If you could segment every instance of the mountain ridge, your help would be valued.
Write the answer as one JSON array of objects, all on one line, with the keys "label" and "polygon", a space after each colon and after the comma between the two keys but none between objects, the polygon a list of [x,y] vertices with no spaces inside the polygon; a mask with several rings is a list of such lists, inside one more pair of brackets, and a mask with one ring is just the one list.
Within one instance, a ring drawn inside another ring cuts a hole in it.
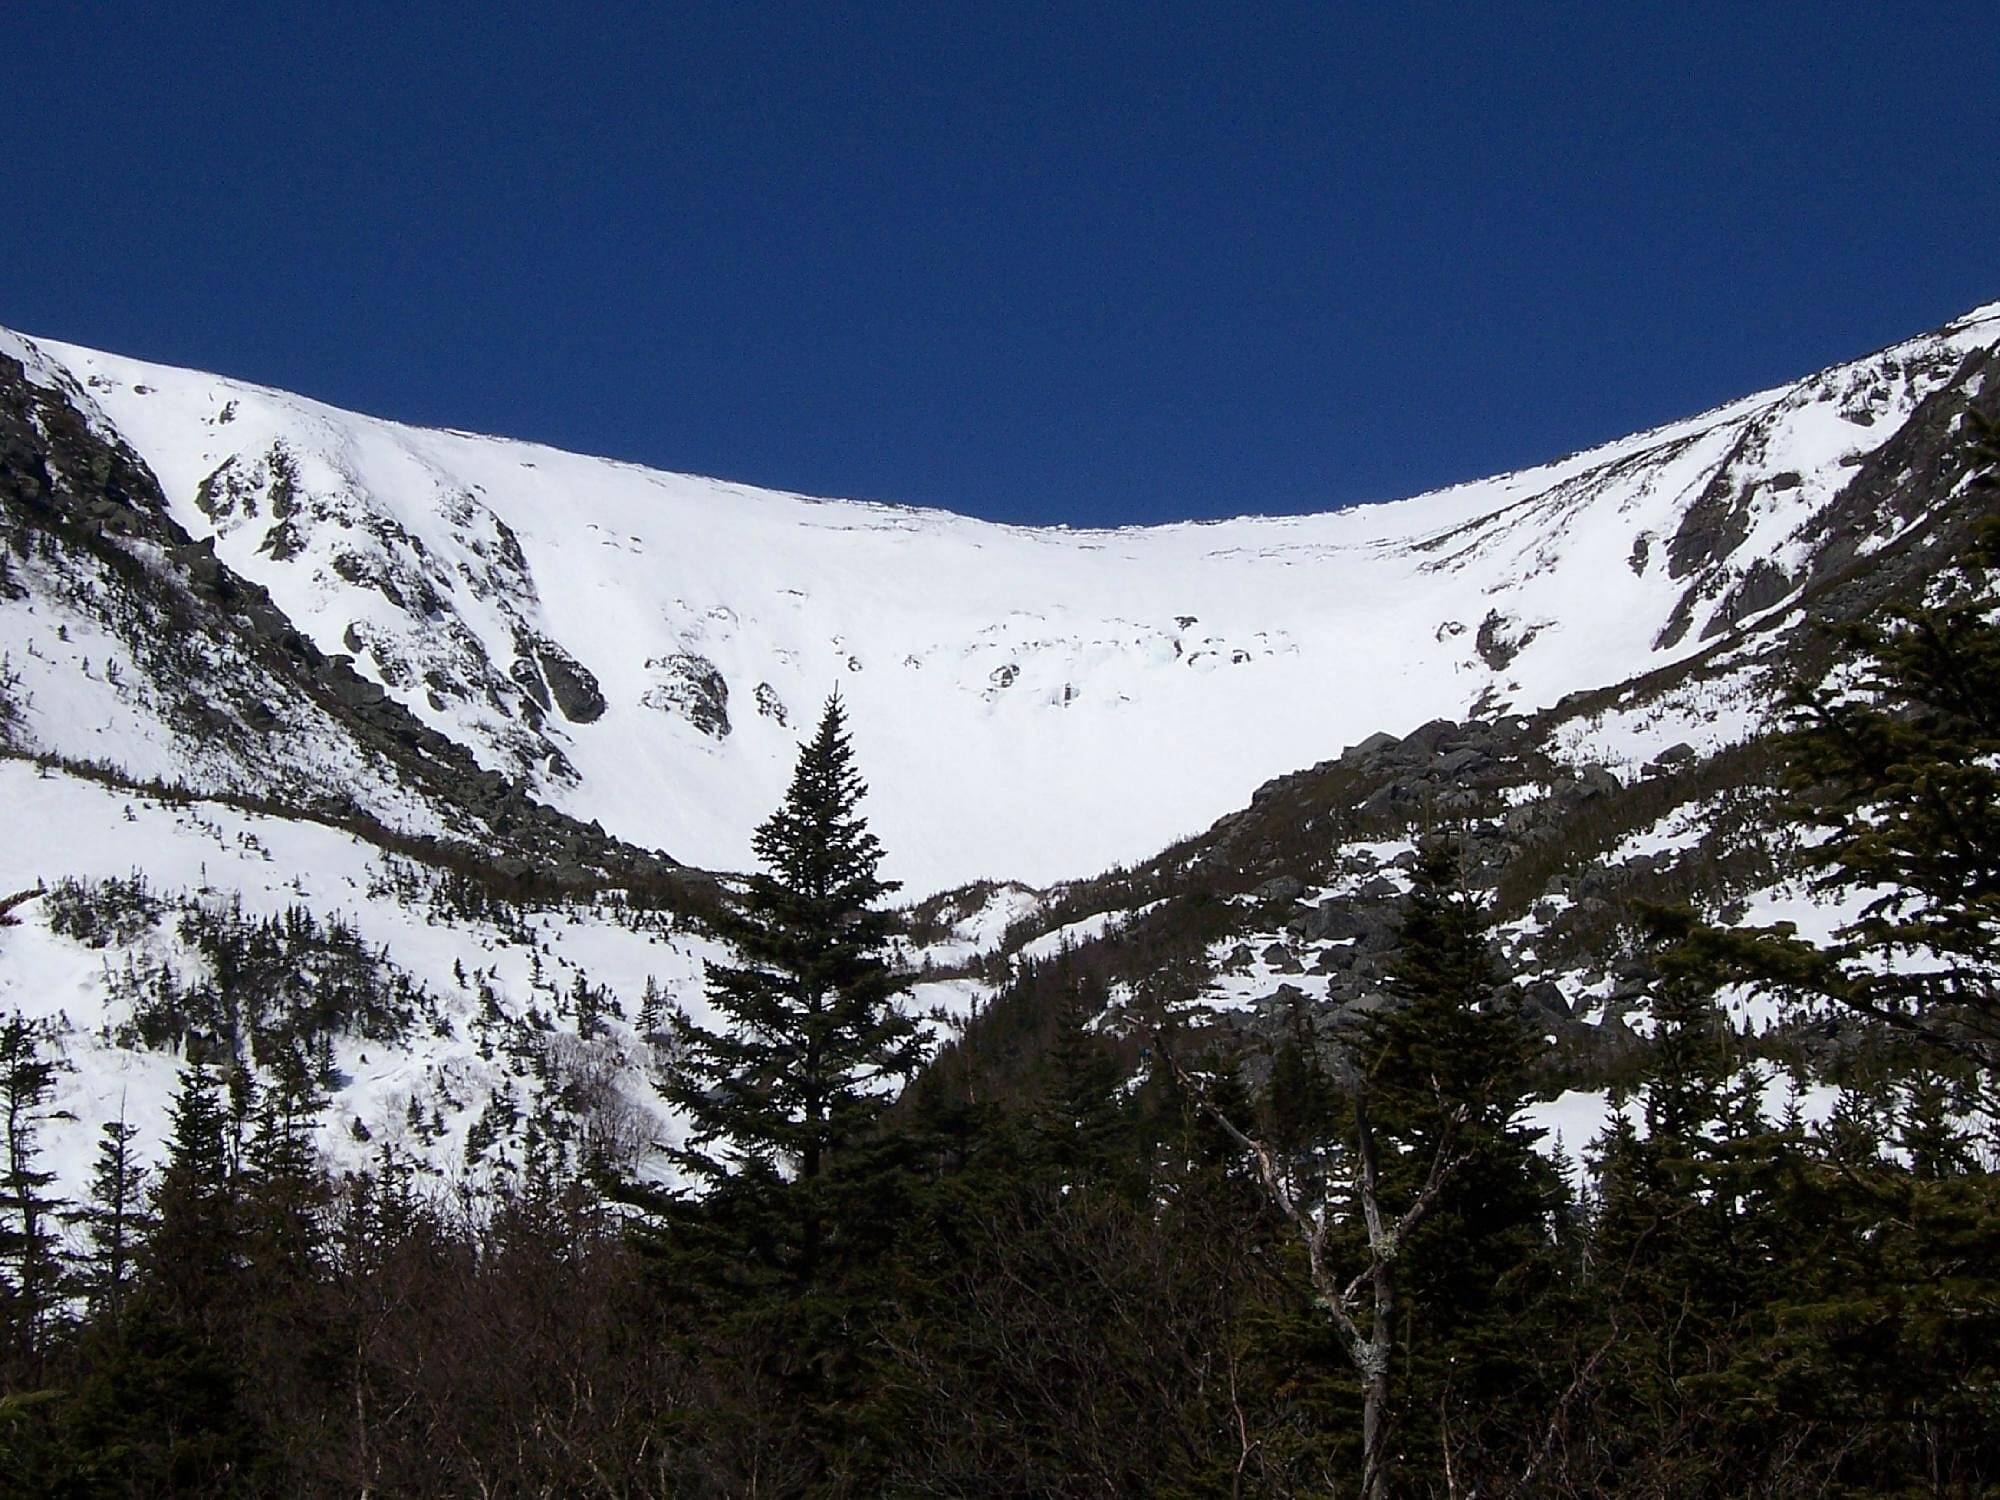
[{"label": "mountain ridge", "polygon": [[177,522],[272,596],[313,642],[494,770],[571,815],[699,866],[743,867],[753,822],[776,797],[803,716],[836,681],[855,706],[860,750],[886,800],[876,814],[900,876],[921,891],[985,876],[1045,882],[1145,856],[1241,804],[1258,785],[1378,730],[1404,731],[1433,716],[1535,709],[1654,667],[1795,590],[1816,554],[1798,538],[1837,497],[1849,466],[1893,436],[1924,396],[1950,382],[1960,360],[1998,339],[1996,303],[1873,355],[1516,473],[1339,511],[1106,529],[1016,527],[877,501],[819,500],[353,414],[267,388],[17,337],[157,474]]},{"label": "mountain ridge", "polygon": [[[660,1023],[676,1007],[709,1024],[704,965],[727,954],[705,920],[717,888],[542,792],[587,780],[589,735],[647,727],[665,743],[638,783],[695,802],[742,840],[775,802],[745,741],[784,772],[804,724],[758,692],[782,650],[814,651],[787,682],[831,675],[851,702],[871,824],[890,846],[914,825],[960,840],[1026,809],[1015,843],[1053,842],[1060,880],[911,885],[912,1005],[948,1059],[1003,1079],[1078,969],[1102,979],[1109,1034],[1141,988],[1250,1043],[1302,1017],[1329,1040],[1375,1003],[1414,845],[1433,826],[1459,827],[1509,975],[1547,1025],[1547,1122],[1587,1136],[1649,1024],[1629,901],[1682,900],[1825,928],[1836,916],[1797,884],[1763,737],[1785,681],[1838,663],[1822,625],[1968,581],[1947,566],[1984,501],[1967,496],[1962,413],[2000,414],[1998,329],[1965,323],[1550,470],[1464,487],[1455,520],[1384,536],[1381,515],[1172,529],[1165,597],[1218,603],[1209,620],[1116,619],[1107,605],[981,637],[992,605],[1107,578],[1149,609],[1167,607],[1143,549],[1075,535],[941,553],[927,514],[801,501],[819,525],[699,530],[714,493],[631,468],[618,480],[684,528],[650,531],[635,556],[570,523],[616,508],[596,461],[539,455],[527,497],[473,491],[497,472],[518,488],[521,449],[463,438],[492,471],[463,474],[336,412],[324,431],[189,377],[174,391],[27,350],[40,381],[0,348],[0,785],[15,836],[0,849],[0,890],[27,891],[0,941],[0,1011],[26,1015],[66,1067],[51,1150],[65,1182],[83,1172],[92,1130],[125,1113],[157,1142],[178,1058],[232,1057],[255,1075],[304,1048],[329,1102],[316,1142],[333,1164],[362,1170],[384,1148],[474,1190],[550,1147],[654,1173],[682,1127],[660,1090],[674,1063]],[[1104,639],[1085,686],[1130,686],[1130,713],[1099,708],[1097,757],[1036,783],[1065,747],[1048,730],[1087,722],[1034,674],[1095,622]],[[607,632],[571,629],[596,610],[656,624],[692,580],[726,611],[680,610],[676,677]],[[1122,798],[1149,814],[1121,830],[1140,853],[1095,865],[1071,825]],[[842,594],[868,595],[888,567],[914,572],[904,598],[859,619],[874,635],[827,641]],[[758,545],[799,569],[833,558],[796,607]],[[932,659],[902,670],[876,650],[927,625]],[[1227,784],[1188,745],[1197,732],[1230,755]],[[1771,1007],[1734,995],[1740,1025],[1776,1026]],[[1260,641],[1263,656],[1234,663],[1209,638]],[[173,399],[195,403],[192,443],[175,438]],[[1372,530],[1373,541],[1329,547],[1324,525]],[[1208,804],[1175,801],[1173,759]],[[178,441],[164,480],[143,453]],[[790,637],[756,617],[810,616]],[[1797,1086],[1817,1089],[1809,1038]]]}]

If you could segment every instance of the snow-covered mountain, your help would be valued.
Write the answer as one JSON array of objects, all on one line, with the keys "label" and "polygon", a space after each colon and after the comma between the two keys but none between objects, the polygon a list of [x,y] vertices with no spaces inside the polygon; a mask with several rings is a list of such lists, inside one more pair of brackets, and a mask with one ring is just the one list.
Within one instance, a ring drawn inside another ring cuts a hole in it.
[{"label": "snow-covered mountain", "polygon": [[[1886,541],[1909,517],[1848,513],[1837,502],[1858,468],[1942,388],[1979,380],[2000,339],[1999,303],[1926,336],[1707,413],[1536,468],[1405,500],[1317,515],[1101,531],[1014,528],[894,505],[808,499],[458,432],[415,429],[248,384],[9,334],[0,350],[157,478],[169,518],[238,577],[254,582],[322,654],[350,657],[360,681],[531,794],[614,835],[711,869],[746,866],[750,831],[778,799],[798,740],[834,687],[848,700],[892,872],[920,892],[990,875],[1043,883],[1142,858],[1243,804],[1258,785],[1382,729],[1400,734],[1431,718],[1533,711],[1690,656],[1731,625],[1785,604],[1810,577]],[[146,720],[103,674],[120,671],[116,642],[58,640],[48,605],[0,601],[0,635],[24,703],[13,741],[151,777],[254,791],[274,759]],[[367,800],[391,824],[436,821],[383,787]],[[358,775],[327,739],[328,779]]]},{"label": "snow-covered mountain", "polygon": [[[66,1067],[45,1145],[74,1190],[99,1124],[124,1113],[157,1151],[173,1076],[186,1056],[232,1057],[251,1075],[304,1048],[327,1096],[320,1145],[353,1166],[390,1147],[447,1180],[520,1171],[537,1151],[600,1151],[641,1171],[679,1127],[662,1095],[666,1009],[704,1017],[712,885],[631,845],[710,867],[739,867],[829,689],[850,700],[871,821],[912,890],[913,1003],[947,1032],[991,1008],[1034,1003],[1006,987],[1031,959],[1088,967],[1119,1003],[1170,970],[1196,1015],[1255,1030],[1304,1009],[1329,1036],[1376,999],[1413,841],[1438,816],[1462,826],[1510,968],[1583,1084],[1645,1029],[1628,901],[1690,900],[1824,926],[1831,917],[1796,880],[1758,735],[1787,676],[1829,660],[1811,626],[1938,586],[1991,587],[1941,568],[1977,512],[1959,419],[1969,405],[2000,419],[2000,303],[1866,359],[1532,471],[1339,514],[1100,532],[1004,528],[936,512],[774,494],[466,434],[416,430],[229,381],[0,333],[0,1017],[22,1013]],[[1606,1107],[1594,1085],[1549,1102],[1574,1127]],[[1014,1046],[1037,1027],[1004,1015],[989,1033]],[[1029,882],[942,889],[986,872]]]}]

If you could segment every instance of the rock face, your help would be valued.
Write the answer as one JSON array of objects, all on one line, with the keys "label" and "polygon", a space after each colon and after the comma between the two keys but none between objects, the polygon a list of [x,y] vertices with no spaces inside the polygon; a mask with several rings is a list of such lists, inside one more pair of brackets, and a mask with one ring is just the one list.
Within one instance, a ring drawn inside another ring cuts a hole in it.
[{"label": "rock face", "polygon": [[647,660],[646,667],[661,678],[640,700],[648,707],[683,718],[697,730],[717,740],[726,739],[732,731],[728,711],[729,689],[723,674],[705,657],[691,653],[681,653]]},{"label": "rock face", "polygon": [[[85,395],[0,353],[0,554],[22,559],[0,572],[0,601],[34,671],[21,712],[0,725],[0,741],[18,751],[66,757],[59,735],[68,725],[42,717],[33,701],[44,693],[74,703],[79,684],[94,685],[112,715],[128,723],[126,759],[105,774],[177,783],[191,791],[247,796],[385,834],[416,824],[418,844],[459,839],[553,877],[582,878],[586,867],[663,873],[673,862],[626,846],[528,796],[517,783],[478,764],[464,747],[421,723],[382,683],[359,674],[351,656],[322,653],[259,584],[243,578],[218,557],[215,538],[192,539],[172,517],[154,478],[131,452],[106,438],[79,404]],[[250,491],[217,480],[212,503],[219,512],[247,514]],[[351,639],[366,643],[368,632],[350,624]]]},{"label": "rock face", "polygon": [[1489,611],[1475,635],[1475,651],[1491,670],[1497,672],[1506,669],[1536,637],[1538,630],[1535,626],[1524,626],[1519,622],[1496,611]]},{"label": "rock face", "polygon": [[1702,633],[1703,640],[1713,639],[1744,619],[1780,603],[1792,591],[1792,584],[1782,569],[1767,559],[1756,559],[1730,590]]},{"label": "rock face", "polygon": [[782,727],[789,725],[788,710],[774,688],[769,682],[761,682],[756,686],[753,696],[759,715],[773,720]]},{"label": "rock face", "polygon": [[605,713],[606,702],[595,677],[561,646],[543,638],[537,643],[536,656],[556,706],[567,719],[574,723],[585,724],[596,721]]}]

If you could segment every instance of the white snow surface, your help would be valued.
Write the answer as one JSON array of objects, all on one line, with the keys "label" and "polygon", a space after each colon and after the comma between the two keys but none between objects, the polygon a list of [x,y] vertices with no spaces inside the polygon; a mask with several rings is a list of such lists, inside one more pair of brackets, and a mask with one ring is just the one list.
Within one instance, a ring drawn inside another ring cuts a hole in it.
[{"label": "white snow surface", "polygon": [[[345,653],[420,717],[571,813],[699,866],[747,868],[751,830],[780,798],[799,740],[835,687],[850,706],[858,758],[876,791],[865,807],[910,895],[988,876],[1043,884],[1141,858],[1242,804],[1268,778],[1326,758],[1378,729],[1401,733],[1432,717],[1543,706],[1692,653],[1729,583],[1759,557],[1794,562],[1801,527],[1968,350],[2000,340],[2000,304],[1870,358],[1543,466],[1406,500],[1320,514],[1100,531],[1013,527],[887,504],[812,499],[461,432],[418,429],[224,378],[10,334],[0,342],[147,461],[181,524],[270,593],[324,651]],[[1671,579],[1665,554],[1687,508],[1724,471],[1749,506],[1751,538],[1722,562],[1686,636],[1669,648],[1655,642],[1692,578]],[[606,707],[592,723],[533,713],[518,667],[549,642],[595,678]],[[51,748],[89,756],[117,746],[116,702],[100,694],[37,731]],[[693,709],[721,682],[729,728]],[[1487,635],[1520,649],[1497,669],[1476,648]]]},{"label": "white snow surface", "polygon": [[[496,1014],[547,1053],[552,1075],[584,1086],[588,1126],[621,1163],[644,1175],[672,1175],[656,1148],[680,1141],[685,1123],[659,1093],[664,1059],[638,1023],[649,981],[667,1004],[712,1027],[722,1020],[707,998],[704,965],[727,951],[668,919],[635,917],[605,902],[522,909],[522,932],[437,909],[426,897],[437,876],[335,829],[202,801],[175,803],[12,760],[0,760],[0,801],[12,828],[40,830],[41,837],[0,839],[0,897],[69,878],[94,883],[142,874],[156,896],[269,919],[299,907],[351,927],[385,967],[424,990],[437,1018],[419,1017],[404,1038],[376,1042],[344,1033],[333,1044],[339,1079],[322,1113],[317,1145],[336,1169],[368,1169],[386,1146],[440,1180],[473,1183],[522,1166],[519,1128],[471,1165],[466,1160],[467,1133],[496,1095],[517,1102],[524,1117],[547,1113],[547,1084],[529,1058],[481,1045],[480,988],[493,993]],[[64,1195],[82,1191],[102,1123],[122,1117],[138,1128],[137,1146],[149,1160],[162,1154],[181,1054],[127,1043],[118,1033],[134,1016],[117,980],[129,964],[147,975],[164,966],[184,981],[208,978],[202,957],[177,935],[177,914],[96,949],[55,928],[48,895],[23,901],[0,928],[0,1018],[17,1013],[50,1031],[45,1053],[61,1060],[57,1091],[38,1135]],[[922,980],[903,1002],[941,1040],[991,995],[972,979]],[[580,1037],[562,999],[579,975],[608,990],[616,1003],[598,1036]],[[921,949],[909,955],[913,965],[952,956]],[[412,1129],[413,1117],[437,1122],[435,1135]],[[266,1084],[270,1059],[249,1057]]]}]

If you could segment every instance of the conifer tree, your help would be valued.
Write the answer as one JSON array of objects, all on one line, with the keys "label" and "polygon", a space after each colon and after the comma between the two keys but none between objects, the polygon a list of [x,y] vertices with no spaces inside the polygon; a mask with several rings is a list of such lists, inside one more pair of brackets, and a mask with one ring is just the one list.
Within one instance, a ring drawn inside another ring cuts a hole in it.
[{"label": "conifer tree", "polygon": [[1418,1454],[1444,1453],[1461,1476],[1493,1474],[1511,1440],[1507,1414],[1534,1398],[1533,1317],[1553,1265],[1548,1229],[1561,1195],[1554,1171],[1533,1149],[1534,1133],[1522,1123],[1534,1036],[1495,967],[1483,901],[1465,884],[1460,845],[1441,836],[1421,846],[1389,971],[1391,1005],[1365,1018],[1356,1048],[1355,1150],[1373,1164],[1374,1217],[1407,1219],[1418,1204],[1427,1205],[1395,1242],[1389,1257],[1399,1314],[1396,1386],[1384,1397],[1396,1429],[1384,1444]]},{"label": "conifer tree", "polygon": [[155,1186],[153,1205],[156,1223],[147,1247],[145,1277],[165,1317],[192,1327],[206,1324],[225,1276],[236,1267],[238,1228],[229,1151],[230,1122],[219,1082],[206,1067],[197,1063],[184,1067],[172,1109],[168,1155]]},{"label": "conifer tree", "polygon": [[319,1257],[321,1221],[330,1199],[314,1138],[323,1104],[310,1064],[295,1045],[278,1051],[272,1065],[273,1079],[256,1100],[244,1152],[239,1214],[245,1252],[258,1274],[269,1281],[297,1277]]},{"label": "conifer tree", "polygon": [[17,1013],[0,1026],[0,1144],[6,1155],[0,1163],[0,1304],[11,1354],[33,1358],[40,1352],[50,1322],[60,1306],[61,1261],[55,1228],[62,1203],[49,1191],[56,1175],[40,1165],[39,1126],[49,1115],[58,1069],[57,1061],[43,1054],[36,1028]]},{"label": "conifer tree", "polygon": [[[1576,1359],[1593,1376],[1577,1393],[1599,1435],[1595,1448],[1609,1472],[1650,1473],[1654,1485],[1678,1492],[1738,1492],[1753,1485],[1761,1453],[1751,1404],[1718,1400],[1753,1331],[1749,1323],[1778,1292],[1788,1256],[1769,1214],[1773,1175],[1783,1161],[1784,1140],[1744,1119],[1735,1079],[1760,1080],[1754,1069],[1739,1070],[1723,1016],[1705,983],[1668,956],[1652,998],[1654,1032],[1643,1096],[1633,1108],[1622,1100],[1590,1152],[1596,1180],[1584,1329],[1577,1330]],[[1566,1475],[1574,1484],[1602,1483],[1604,1472]]]},{"label": "conifer tree", "polygon": [[873,1123],[922,1059],[918,1025],[893,1004],[904,983],[886,957],[896,920],[878,904],[898,887],[879,876],[882,848],[856,807],[867,789],[854,764],[844,708],[837,693],[829,699],[814,737],[802,749],[784,802],[757,831],[752,845],[764,867],[749,878],[744,898],[716,921],[736,958],[707,965],[708,996],[724,1024],[711,1028],[680,1014],[672,1020],[679,1065],[669,1093],[692,1125],[678,1162],[741,1230],[758,1221],[749,1236],[759,1258],[788,1281],[812,1282],[830,1253],[843,1201],[866,1189]]},{"label": "conifer tree", "polygon": [[134,1279],[141,1250],[153,1224],[146,1200],[149,1171],[139,1160],[134,1144],[139,1130],[121,1117],[103,1124],[86,1198],[73,1217],[83,1230],[85,1246],[77,1280],[92,1315],[101,1326],[115,1335],[122,1321],[125,1302]]},{"label": "conifer tree", "polygon": [[1117,1091],[1122,1076],[1116,1058],[1102,1040],[1086,1028],[1107,1002],[1102,983],[1083,975],[1065,985],[1053,1018],[1054,1034],[1048,1048],[1050,1075],[1032,1116],[1034,1143],[1042,1163],[1066,1189],[1109,1175],[1115,1169],[1126,1126]]}]

